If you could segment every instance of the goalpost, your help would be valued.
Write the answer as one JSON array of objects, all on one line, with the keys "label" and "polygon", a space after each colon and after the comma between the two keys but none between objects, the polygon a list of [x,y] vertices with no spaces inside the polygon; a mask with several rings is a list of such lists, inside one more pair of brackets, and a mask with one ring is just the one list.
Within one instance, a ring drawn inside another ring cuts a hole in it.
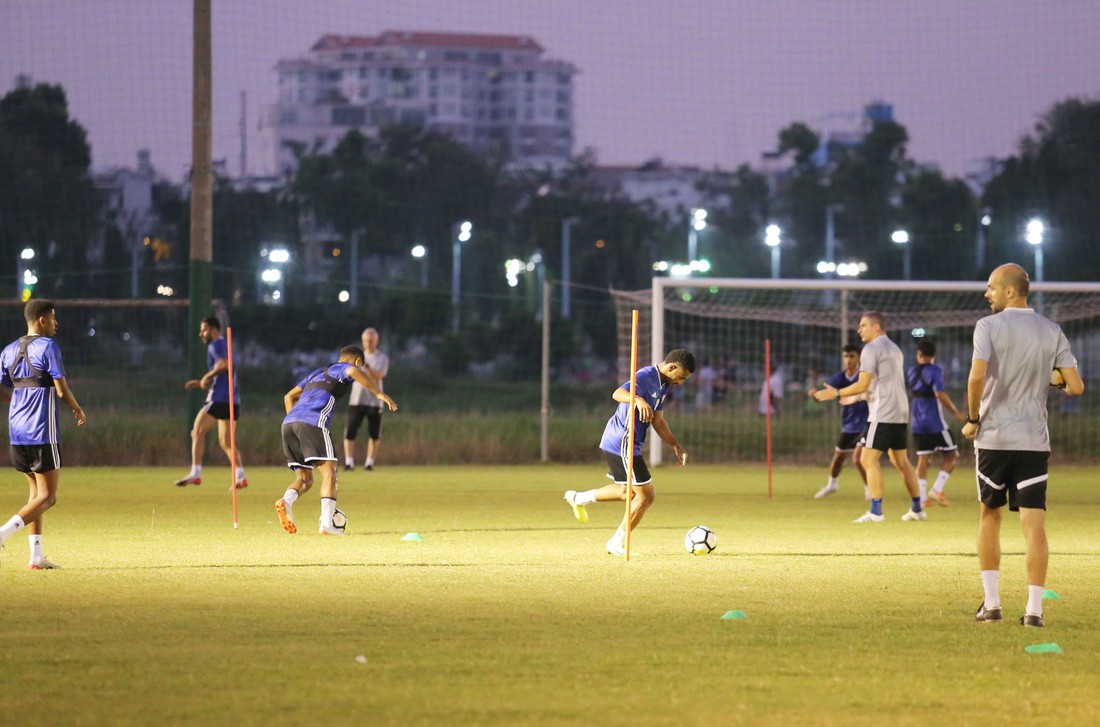
[{"label": "goalpost", "polygon": [[[936,362],[944,368],[946,388],[957,407],[964,405],[975,321],[990,313],[982,282],[707,279],[654,278],[650,291],[613,291],[618,319],[620,378],[627,375],[630,309],[640,309],[639,350],[650,350],[650,360],[638,364],[658,363],[671,348],[687,348],[695,353],[699,367],[687,385],[675,391],[666,408],[674,412],[673,426],[697,462],[764,461],[766,415],[772,415],[772,454],[778,463],[826,464],[840,431],[838,406],[812,402],[805,393],[840,370],[843,343],[861,343],[854,330],[863,311],[882,311],[889,336],[903,349],[907,367],[915,363],[916,342],[927,336],[938,344]],[[1069,339],[1087,384],[1095,368],[1091,363],[1100,351],[1100,283],[1033,283],[1029,304],[1060,325]],[[1072,399],[1053,389],[1049,402],[1051,434],[1057,444],[1052,456],[1062,461],[1100,461],[1100,408],[1088,396]],[[662,462],[662,442],[655,436],[650,444],[649,461],[656,466]],[[769,339],[773,376],[765,377],[765,341]],[[766,387],[771,384],[774,407],[769,410]],[[960,448],[964,458],[971,456],[969,447]]]}]

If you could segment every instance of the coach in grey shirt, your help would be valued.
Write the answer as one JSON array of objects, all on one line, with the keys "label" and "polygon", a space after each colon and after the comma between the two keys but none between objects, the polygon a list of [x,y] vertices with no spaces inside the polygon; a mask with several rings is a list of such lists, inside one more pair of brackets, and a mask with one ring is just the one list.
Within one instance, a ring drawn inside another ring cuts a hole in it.
[{"label": "coach in grey shirt", "polygon": [[902,350],[885,334],[883,314],[869,311],[861,317],[857,331],[864,344],[860,357],[859,380],[839,390],[828,386],[814,393],[814,398],[819,401],[849,397],[870,390],[868,425],[861,461],[864,468],[871,500],[871,509],[853,522],[882,522],[883,475],[880,463],[883,452],[887,452],[891,461],[902,476],[904,484],[911,498],[911,507],[901,518],[907,521],[926,520],[926,513],[922,511],[916,474],[908,458],[907,428],[909,419],[909,406],[905,381]]},{"label": "coach in grey shirt", "polygon": [[979,320],[975,328],[972,368],[968,380],[968,417],[961,433],[974,441],[980,504],[978,552],[985,599],[975,615],[977,622],[995,622],[1003,620],[999,597],[1000,531],[1002,507],[1019,512],[1025,538],[1028,585],[1027,608],[1019,623],[1034,627],[1043,627],[1042,603],[1048,562],[1048,547],[1045,529],[1046,495],[1050,446],[1046,402],[1050,385],[1061,388],[1071,397],[1082,394],[1084,387],[1068,342],[1060,327],[1026,306],[1030,280],[1022,267],[1010,263],[996,268],[988,279],[985,296],[994,314]]}]

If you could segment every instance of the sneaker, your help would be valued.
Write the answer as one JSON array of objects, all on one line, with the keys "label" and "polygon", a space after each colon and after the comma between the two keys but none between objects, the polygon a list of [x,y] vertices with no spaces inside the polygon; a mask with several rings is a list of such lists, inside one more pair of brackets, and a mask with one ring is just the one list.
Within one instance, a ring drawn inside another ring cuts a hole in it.
[{"label": "sneaker", "polygon": [[1002,609],[999,607],[987,609],[983,602],[977,611],[974,616],[974,621],[987,623],[992,622],[999,622],[1003,620]]},{"label": "sneaker", "polygon": [[606,546],[607,553],[618,556],[625,556],[625,548],[623,542],[612,537],[607,543]]},{"label": "sneaker", "polygon": [[235,482],[235,489],[243,489],[248,487],[248,482],[247,478],[243,478]]},{"label": "sneaker", "polygon": [[296,526],[290,512],[287,507],[286,502],[282,499],[278,499],[275,504],[275,508],[280,520],[282,526],[289,534],[295,534],[297,530]]},{"label": "sneaker", "polygon": [[190,475],[186,477],[176,481],[174,485],[182,487],[189,485],[200,485],[202,481],[200,476],[190,476]]},{"label": "sneaker", "polygon": [[564,497],[565,501],[571,506],[574,515],[577,520],[582,523],[588,523],[588,516],[585,505],[576,504],[576,499],[577,491],[566,491]]},{"label": "sneaker", "polygon": [[937,503],[943,507],[949,507],[949,502],[944,493],[932,491],[929,494],[930,501]]},{"label": "sneaker", "polygon": [[343,469],[345,471],[353,471],[354,469],[354,464],[351,464],[345,463]]},{"label": "sneaker", "polygon": [[827,484],[827,485],[820,489],[815,495],[815,499],[821,499],[826,497],[839,491],[839,487],[836,485]]},{"label": "sneaker", "polygon": [[882,522],[886,519],[884,515],[876,515],[869,511],[851,522],[856,523]]},{"label": "sneaker", "polygon": [[327,528],[320,526],[318,532],[322,535],[344,535],[343,531],[338,530],[334,528]]},{"label": "sneaker", "polygon": [[1045,626],[1043,616],[1039,615],[1026,614],[1020,618],[1020,623],[1025,627],[1039,627],[1041,628]]},{"label": "sneaker", "polygon": [[374,470],[374,468],[373,464],[365,464],[364,469],[366,471],[370,472]]},{"label": "sneaker", "polygon": [[923,521],[927,519],[927,513],[923,510],[918,512],[911,509],[904,514],[900,519],[904,521]]},{"label": "sneaker", "polygon": [[[60,569],[60,566],[53,564],[44,557],[39,560],[32,560],[28,565],[28,570],[39,570]],[[1041,616],[1040,621],[1041,623]]]}]

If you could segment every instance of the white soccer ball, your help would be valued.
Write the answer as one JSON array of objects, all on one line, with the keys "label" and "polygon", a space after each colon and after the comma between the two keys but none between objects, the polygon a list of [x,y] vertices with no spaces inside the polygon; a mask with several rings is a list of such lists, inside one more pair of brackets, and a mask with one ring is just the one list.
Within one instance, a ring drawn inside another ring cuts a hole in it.
[{"label": "white soccer ball", "polygon": [[344,532],[347,524],[347,516],[342,510],[336,509],[333,515],[333,528],[342,533]]},{"label": "white soccer ball", "polygon": [[684,542],[685,548],[688,552],[694,555],[705,555],[710,553],[715,550],[717,544],[716,535],[711,529],[703,525],[692,527],[687,533]]}]

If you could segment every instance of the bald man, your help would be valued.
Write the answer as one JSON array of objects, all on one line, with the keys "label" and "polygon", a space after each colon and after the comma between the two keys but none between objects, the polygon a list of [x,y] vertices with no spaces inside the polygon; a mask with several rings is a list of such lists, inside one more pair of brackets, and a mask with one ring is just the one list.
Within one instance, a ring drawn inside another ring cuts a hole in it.
[{"label": "bald man", "polygon": [[[348,419],[344,434],[345,470],[350,472],[355,466],[355,441],[360,428],[365,418],[367,424],[368,442],[364,470],[373,471],[379,453],[382,424],[383,401],[362,385],[355,382],[352,386],[348,414]],[[389,359],[387,355],[378,349],[379,333],[374,327],[367,327],[361,334],[362,347],[364,351],[364,362],[362,370],[369,373],[376,381],[379,391],[383,391],[383,380],[388,373]]]},{"label": "bald man", "polygon": [[1048,547],[1045,526],[1046,496],[1050,447],[1046,402],[1050,385],[1059,387],[1069,396],[1079,396],[1085,389],[1067,339],[1060,327],[1026,305],[1030,284],[1026,271],[1017,264],[1006,264],[994,269],[988,280],[985,295],[993,314],[979,320],[975,328],[972,368],[968,377],[967,418],[961,434],[974,442],[980,509],[977,546],[985,597],[974,618],[978,622],[1000,622],[1003,618],[999,595],[1000,531],[1003,507],[1019,512],[1026,545],[1028,585],[1027,607],[1019,622],[1026,627],[1044,627],[1042,603],[1048,564]]}]

